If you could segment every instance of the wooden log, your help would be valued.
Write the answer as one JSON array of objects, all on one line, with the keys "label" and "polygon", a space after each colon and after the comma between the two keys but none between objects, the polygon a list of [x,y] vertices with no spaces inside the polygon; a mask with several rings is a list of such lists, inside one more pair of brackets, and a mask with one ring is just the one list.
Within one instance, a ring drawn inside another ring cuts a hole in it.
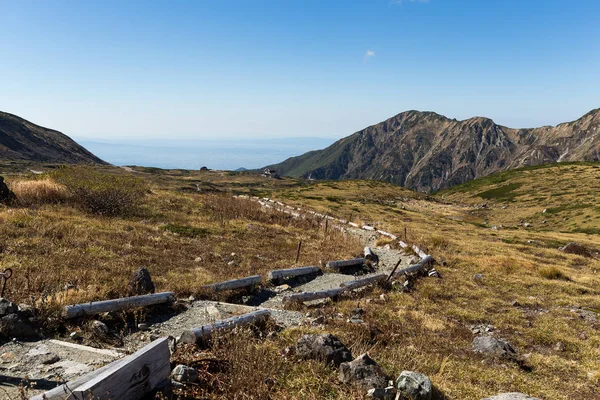
[{"label": "wooden log", "polygon": [[330,261],[327,263],[327,267],[337,270],[341,270],[340,269],[345,267],[361,265],[365,263],[366,259],[364,258],[355,258],[357,259],[344,260],[334,261]]},{"label": "wooden log", "polygon": [[394,273],[394,278],[395,277],[416,272],[422,269],[427,267],[432,264],[434,260],[431,256],[428,255],[422,259],[419,263],[415,264],[403,269],[399,270],[398,271]]},{"label": "wooden log", "polygon": [[371,261],[375,259],[375,256],[372,251],[370,247],[368,247],[368,246],[364,248],[364,258]]},{"label": "wooden log", "polygon": [[73,395],[68,399],[78,399],[91,398],[99,400],[119,399],[126,400],[136,400],[144,397],[167,379],[170,374],[170,351],[167,337],[158,339],[119,362],[73,390]]},{"label": "wooden log", "polygon": [[321,299],[326,298],[334,297],[339,295],[346,290],[342,288],[335,288],[326,290],[314,292],[305,292],[292,294],[284,296],[282,300],[284,304],[289,304],[295,302],[303,302]]},{"label": "wooden log", "polygon": [[364,230],[373,231],[377,230],[376,229],[375,227],[367,225],[363,225],[361,228]]},{"label": "wooden log", "polygon": [[421,258],[423,259],[428,256],[427,254],[420,249],[415,245],[413,245],[412,248],[415,253]]},{"label": "wooden log", "polygon": [[137,296],[94,302],[65,306],[62,313],[63,317],[68,319],[94,315],[99,313],[115,311],[134,308],[144,307],[152,305],[167,303],[175,300],[173,292],[163,292],[159,293]]},{"label": "wooden log", "polygon": [[356,223],[352,222],[348,222],[348,226],[349,225],[353,227],[357,228],[360,226]]},{"label": "wooden log", "polygon": [[302,267],[286,269],[276,270],[270,271],[268,274],[268,280],[272,281],[280,279],[290,278],[307,275],[313,274],[317,274],[321,273],[321,269],[316,266],[305,266],[307,267]]},{"label": "wooden log", "polygon": [[[131,362],[130,357],[134,357],[135,353],[131,355],[115,361],[97,369],[56,387],[48,391],[33,397],[29,400],[61,400],[74,399],[73,394],[83,385],[94,380],[98,377],[102,376],[106,376],[107,371],[111,371],[117,370],[124,364]],[[167,353],[164,361],[167,366],[165,380],[169,375],[170,369],[169,360],[170,356],[168,342],[166,338],[153,342],[141,350],[149,347],[154,351],[158,350],[164,352],[165,345],[161,343],[157,344],[156,342],[163,340],[167,341],[166,346]],[[77,397],[77,399],[90,398],[89,396],[87,397]]]},{"label": "wooden log", "polygon": [[217,292],[221,291],[237,289],[247,287],[252,287],[257,285],[261,283],[262,279],[260,275],[256,275],[247,277],[220,282],[209,285],[204,286],[205,289],[211,290]]},{"label": "wooden log", "polygon": [[339,287],[347,290],[351,290],[355,289],[385,280],[388,276],[385,274],[379,274],[371,276],[364,278],[355,280],[342,283]]},{"label": "wooden log", "polygon": [[213,336],[217,332],[221,332],[231,330],[236,327],[243,326],[263,321],[269,318],[271,312],[266,309],[261,309],[252,312],[218,321],[212,324],[209,324],[183,332],[180,339],[180,342],[194,344],[201,340],[208,339]]},{"label": "wooden log", "polygon": [[388,237],[392,239],[392,240],[396,240],[397,238],[398,237],[388,232],[380,230],[377,230],[377,234],[378,232],[380,235]]}]

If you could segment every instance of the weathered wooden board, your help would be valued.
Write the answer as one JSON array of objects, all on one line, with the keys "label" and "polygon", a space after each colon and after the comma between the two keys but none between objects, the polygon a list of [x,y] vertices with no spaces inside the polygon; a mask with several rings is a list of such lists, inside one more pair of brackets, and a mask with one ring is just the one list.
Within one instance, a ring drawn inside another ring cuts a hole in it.
[{"label": "weathered wooden board", "polygon": [[262,277],[259,275],[252,276],[220,282],[205,286],[204,288],[210,290],[218,292],[219,291],[231,290],[240,288],[256,286],[262,282]]},{"label": "weathered wooden board", "polygon": [[194,344],[203,339],[208,339],[216,332],[221,332],[233,329],[240,326],[248,325],[268,319],[271,314],[269,310],[263,309],[252,311],[252,312],[222,320],[183,332],[180,339],[181,342]]},{"label": "weathered wooden board", "polygon": [[306,275],[317,274],[321,273],[321,269],[316,266],[307,266],[303,267],[275,270],[269,272],[267,277],[269,281],[274,281],[274,280],[290,278],[302,276]]},{"label": "weathered wooden board", "polygon": [[159,293],[137,296],[101,301],[65,306],[62,313],[63,317],[67,319],[94,315],[99,313],[115,311],[127,309],[144,307],[152,305],[167,303],[174,301],[175,297],[172,292],[163,292]]},{"label": "weathered wooden board", "polygon": [[365,263],[366,259],[364,258],[355,258],[357,259],[344,260],[334,261],[330,261],[327,263],[327,267],[337,270],[338,270],[345,267],[361,265]]},{"label": "weathered wooden board", "polygon": [[303,302],[321,299],[326,298],[334,297],[339,295],[346,290],[342,288],[335,288],[326,290],[314,292],[305,292],[287,295],[283,297],[282,301],[284,304],[288,304],[296,302]]},{"label": "weathered wooden board", "polygon": [[415,253],[421,258],[423,259],[428,256],[425,252],[423,252],[420,248],[415,245],[413,245],[412,248]]},{"label": "weathered wooden board", "polygon": [[347,290],[352,290],[385,280],[388,276],[385,274],[379,274],[371,276],[364,278],[355,280],[342,283],[339,287]]},{"label": "weathered wooden board", "polygon": [[376,229],[375,227],[367,225],[363,225],[361,228],[364,230],[373,231],[377,230]]},{"label": "weathered wooden board", "polygon": [[166,380],[170,374],[170,352],[167,337],[158,339],[117,363],[111,364],[109,368],[73,390],[71,400],[90,398],[97,400],[137,400],[142,398]]}]

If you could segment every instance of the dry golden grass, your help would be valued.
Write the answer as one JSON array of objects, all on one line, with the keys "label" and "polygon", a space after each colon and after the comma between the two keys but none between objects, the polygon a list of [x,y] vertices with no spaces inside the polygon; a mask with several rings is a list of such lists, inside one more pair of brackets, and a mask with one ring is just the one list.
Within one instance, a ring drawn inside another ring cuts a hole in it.
[{"label": "dry golden grass", "polygon": [[46,179],[34,180],[19,180],[10,182],[9,187],[16,195],[18,204],[25,206],[49,204],[53,204],[66,201],[68,197],[66,187],[57,183],[51,179],[45,178]]},{"label": "dry golden grass", "polygon": [[[231,193],[263,195],[339,217],[372,224],[418,245],[446,264],[437,266],[443,279],[422,278],[411,293],[386,292],[386,300],[366,302],[364,297],[346,298],[323,309],[306,307],[302,310],[326,315],[325,328],[303,327],[285,330],[273,338],[231,345],[239,362],[219,376],[249,387],[248,398],[327,399],[361,398],[363,394],[337,381],[337,372],[319,363],[284,359],[277,352],[307,332],[330,332],[337,335],[358,355],[367,350],[393,377],[403,370],[416,370],[429,375],[438,392],[435,399],[481,399],[501,392],[520,391],[545,399],[597,399],[600,392],[600,323],[580,317],[577,310],[600,311],[600,259],[562,253],[557,247],[577,241],[595,253],[600,250],[596,229],[600,229],[595,207],[568,208],[577,198],[592,203],[600,169],[590,165],[568,165],[519,172],[503,181],[428,198],[387,184],[360,181],[310,183],[288,179],[268,180],[247,174],[182,171],[148,171],[138,167],[135,174],[152,183],[152,193],[139,214],[126,217],[96,217],[62,203],[29,209],[0,208],[1,267],[12,266],[16,273],[7,288],[9,297],[21,302],[59,294],[68,298],[100,299],[122,295],[131,270],[148,266],[159,290],[172,290],[183,296],[194,293],[205,283],[293,265],[298,241],[303,240],[302,265],[360,254],[362,244],[331,229],[325,236],[317,221],[297,221],[281,214],[261,211],[255,203],[231,199]],[[487,359],[471,351],[471,324],[494,324],[496,336],[508,339],[525,359],[526,369],[515,363]],[[481,199],[477,194],[516,182],[520,184],[511,200]],[[357,305],[364,309],[366,325],[355,325],[344,322]],[[234,387],[222,387],[211,396],[243,397]],[[377,300],[384,289],[378,288],[365,296]],[[65,295],[61,288],[70,281],[76,289]],[[519,221],[532,219],[533,227],[524,228]],[[487,209],[474,208],[485,201]],[[557,342],[564,344],[564,350],[556,349]],[[483,274],[483,279],[473,279],[474,274]],[[276,383],[266,383],[267,375]]]}]

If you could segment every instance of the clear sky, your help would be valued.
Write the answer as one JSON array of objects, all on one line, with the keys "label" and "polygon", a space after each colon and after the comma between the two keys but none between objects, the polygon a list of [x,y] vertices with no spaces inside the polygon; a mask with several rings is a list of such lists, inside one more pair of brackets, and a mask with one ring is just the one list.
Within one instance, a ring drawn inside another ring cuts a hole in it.
[{"label": "clear sky", "polygon": [[491,117],[498,123],[513,127],[531,127],[573,120],[600,105],[600,0],[293,0],[97,1],[0,0],[0,109],[77,137],[114,139],[124,137],[183,138],[268,137],[342,137],[408,109],[430,110],[461,120],[475,115]]}]

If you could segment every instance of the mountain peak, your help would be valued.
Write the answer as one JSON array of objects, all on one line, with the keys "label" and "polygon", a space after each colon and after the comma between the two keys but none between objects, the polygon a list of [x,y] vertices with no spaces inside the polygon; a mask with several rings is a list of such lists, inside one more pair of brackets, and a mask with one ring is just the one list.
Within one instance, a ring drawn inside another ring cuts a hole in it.
[{"label": "mountain peak", "polygon": [[6,160],[19,160],[39,162],[66,163],[107,164],[67,136],[60,132],[39,126],[13,114],[0,111],[0,158]]},{"label": "mountain peak", "polygon": [[591,134],[597,126],[596,121],[600,120],[600,108],[590,112],[572,124],[530,129],[516,130],[497,125],[491,118],[475,117],[462,121],[452,120],[435,112],[411,110],[403,112],[381,123],[369,127],[333,144],[324,150],[313,151],[270,167],[285,175],[318,179],[366,179],[383,180],[409,188],[424,191],[438,190],[492,173],[522,166],[543,164],[561,161],[600,161],[600,136]]}]

